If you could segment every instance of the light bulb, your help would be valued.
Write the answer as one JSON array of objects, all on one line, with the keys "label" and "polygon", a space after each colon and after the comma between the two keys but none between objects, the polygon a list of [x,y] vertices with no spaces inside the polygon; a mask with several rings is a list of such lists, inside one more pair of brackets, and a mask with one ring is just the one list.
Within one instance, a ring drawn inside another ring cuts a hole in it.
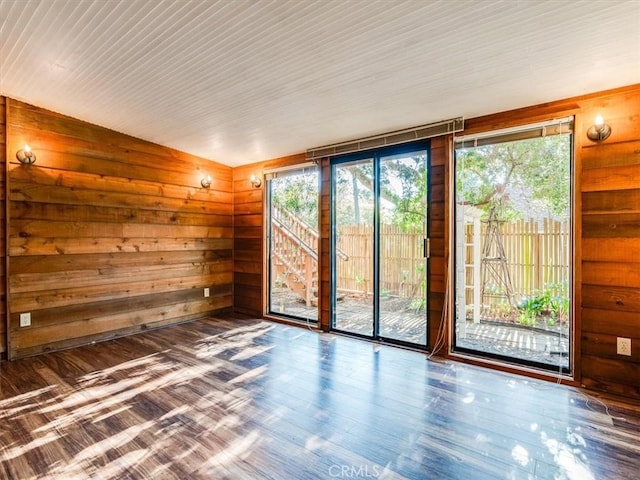
[{"label": "light bulb", "polygon": [[601,115],[597,115],[595,118],[595,123],[596,127],[601,127],[604,125],[604,121],[602,116]]}]

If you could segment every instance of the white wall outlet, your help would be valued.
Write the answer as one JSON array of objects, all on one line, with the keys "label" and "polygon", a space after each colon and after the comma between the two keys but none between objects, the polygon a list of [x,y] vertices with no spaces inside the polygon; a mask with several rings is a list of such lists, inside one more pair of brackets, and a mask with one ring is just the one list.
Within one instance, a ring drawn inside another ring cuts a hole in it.
[{"label": "white wall outlet", "polygon": [[29,313],[21,313],[20,316],[20,327],[26,327],[31,326],[31,314]]},{"label": "white wall outlet", "polygon": [[210,297],[210,289],[209,287],[205,287],[204,290],[204,297]]},{"label": "white wall outlet", "polygon": [[632,356],[631,345],[631,338],[617,337],[617,354],[620,355]]}]

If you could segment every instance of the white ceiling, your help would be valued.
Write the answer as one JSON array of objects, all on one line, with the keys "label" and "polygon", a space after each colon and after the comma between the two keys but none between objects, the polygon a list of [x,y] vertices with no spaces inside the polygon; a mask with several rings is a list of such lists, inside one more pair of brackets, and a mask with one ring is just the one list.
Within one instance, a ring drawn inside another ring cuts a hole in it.
[{"label": "white ceiling", "polygon": [[640,0],[502,0],[319,0],[122,0],[0,0],[0,94],[233,166],[305,151],[310,148],[459,116],[471,117],[640,82]]}]

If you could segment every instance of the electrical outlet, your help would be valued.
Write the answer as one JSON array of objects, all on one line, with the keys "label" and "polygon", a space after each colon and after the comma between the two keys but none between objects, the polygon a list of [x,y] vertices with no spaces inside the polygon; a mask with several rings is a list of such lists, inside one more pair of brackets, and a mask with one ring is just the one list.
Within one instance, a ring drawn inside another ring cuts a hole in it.
[{"label": "electrical outlet", "polygon": [[632,356],[631,345],[631,339],[629,338],[617,337],[617,354],[620,355]]},{"label": "electrical outlet", "polygon": [[20,327],[26,327],[31,326],[31,314],[29,313],[21,313],[20,316]]},{"label": "electrical outlet", "polygon": [[205,287],[204,290],[204,297],[210,297],[210,289],[209,287]]}]

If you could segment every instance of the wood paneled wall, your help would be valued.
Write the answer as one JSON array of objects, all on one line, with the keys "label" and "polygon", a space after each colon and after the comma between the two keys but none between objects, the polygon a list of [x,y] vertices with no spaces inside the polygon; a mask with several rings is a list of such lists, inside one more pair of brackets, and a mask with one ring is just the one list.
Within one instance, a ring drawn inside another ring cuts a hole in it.
[{"label": "wood paneled wall", "polygon": [[[466,120],[465,135],[575,115],[575,217],[574,258],[575,270],[574,293],[576,345],[574,371],[576,380],[590,388],[640,398],[640,85],[628,87]],[[235,270],[235,289],[234,304],[237,311],[259,316],[263,310],[262,287],[263,283],[262,192],[252,191],[248,180],[251,174],[260,174],[269,162],[234,168]],[[453,171],[453,145],[451,136],[431,139],[431,200],[430,329],[429,342],[432,349],[438,336],[445,300],[451,226],[449,196],[450,175]],[[321,226],[321,273],[320,312],[322,329],[329,329],[329,210],[330,174],[329,161],[322,162]],[[586,140],[586,131],[597,113],[601,113],[613,128],[612,136],[599,145]],[[633,355],[627,358],[616,354],[616,336],[632,337]],[[441,353],[449,350],[449,334],[446,330]],[[295,163],[296,157],[288,157],[288,163]],[[302,163],[305,156],[299,155],[297,162]]]},{"label": "wood paneled wall", "polygon": [[237,167],[233,171],[234,255],[234,311],[248,315],[263,316],[263,256],[264,252],[263,231],[263,205],[264,181],[259,188],[255,188],[251,185],[250,178],[253,174],[262,179],[263,164],[253,164],[246,167]]},{"label": "wood paneled wall", "polygon": [[0,95],[0,198],[0,223],[2,227],[0,235],[0,333],[0,358],[6,354],[7,343],[6,328],[6,314],[7,310],[6,299],[6,201],[6,141],[6,98]]},{"label": "wood paneled wall", "polygon": [[[264,248],[264,220],[263,216],[264,206],[264,186],[263,173],[265,169],[274,169],[303,163],[306,159],[304,154],[279,158],[234,168],[233,173],[233,202],[234,238],[234,310],[239,313],[256,316],[262,316],[264,309],[263,283],[265,279]],[[262,184],[256,188],[251,185],[250,178],[254,175],[262,180]]]},{"label": "wood paneled wall", "polygon": [[[9,353],[12,358],[90,342],[166,324],[189,320],[232,306],[239,313],[262,316],[264,305],[263,186],[254,189],[249,182],[250,175],[262,176],[264,169],[304,163],[304,154],[249,165],[233,169],[155,145],[15,101],[0,97],[0,142],[4,144],[0,158],[7,166],[8,216],[5,220],[9,240],[8,277],[8,337]],[[574,243],[576,328],[575,378],[589,388],[640,398],[640,125],[640,85],[466,120],[465,135],[575,114],[575,193],[576,218]],[[434,343],[445,302],[450,227],[448,193],[452,162],[451,137],[432,139],[431,162],[431,251],[430,344]],[[320,325],[328,329],[329,173],[328,162],[322,163]],[[610,138],[598,144],[586,140],[586,132],[597,112],[603,115],[614,131]],[[17,149],[28,141],[39,156],[36,165],[22,166],[4,155]],[[632,338],[633,352],[629,358],[615,354],[617,336]],[[19,328],[19,313],[32,312],[32,327]],[[213,175],[212,189],[201,189],[198,182],[204,174]],[[201,292],[208,285],[213,296],[205,300]],[[3,330],[0,326],[0,348],[4,349]]]},{"label": "wood paneled wall", "polygon": [[[640,84],[623,88],[472,119],[465,121],[465,135],[571,115],[575,118],[574,153],[575,231],[574,242],[574,296],[576,349],[574,353],[575,379],[588,388],[640,398]],[[597,114],[601,114],[612,128],[612,135],[601,143],[591,142],[586,136],[587,129],[592,125]],[[616,353],[616,340],[618,336],[632,338],[633,356],[621,356]]]},{"label": "wood paneled wall", "polygon": [[327,333],[331,328],[331,221],[331,164],[329,158],[324,158],[320,163],[321,184],[320,185],[320,213],[319,218],[320,224],[319,253],[318,257],[320,262],[319,269],[320,274],[319,285],[319,292],[318,296],[319,300],[320,328]]},{"label": "wood paneled wall", "polygon": [[[237,312],[252,315],[263,315],[265,304],[263,293],[265,277],[264,246],[263,236],[264,184],[258,189],[252,187],[249,180],[252,175],[262,177],[263,170],[304,163],[306,159],[304,153],[294,156],[286,157],[234,168],[234,308]],[[445,247],[447,238],[445,215],[445,169],[451,155],[451,137],[435,138],[431,144],[431,226],[430,297],[429,301],[431,319],[430,344],[435,343],[445,298],[445,265],[448,257]],[[320,290],[319,294],[320,326],[325,332],[330,329],[330,182],[331,169],[329,159],[324,159],[320,165],[322,179],[320,197]]]},{"label": "wood paneled wall", "polygon": [[[8,342],[10,359],[50,350],[69,347],[192,319],[232,307],[233,248],[232,175],[231,168],[16,101],[7,98],[7,151],[12,152],[28,142],[37,156],[37,163],[23,166],[10,158],[8,170],[9,307]],[[19,327],[19,314],[31,312],[31,327]],[[209,174],[213,180],[210,189],[201,188],[200,179]],[[204,287],[210,288],[210,297],[204,298]]]},{"label": "wood paneled wall", "polygon": [[[429,328],[428,343],[430,349],[437,348],[436,343],[439,337],[446,338],[446,326],[441,320],[445,303],[446,281],[447,281],[446,272],[449,255],[447,245],[449,239],[448,230],[447,198],[448,190],[445,173],[451,160],[452,154],[452,137],[448,136],[431,139],[430,163],[430,208],[429,217],[430,223],[429,227],[430,249],[429,274]],[[440,328],[445,328],[445,332],[441,333]]]},{"label": "wood paneled wall", "polygon": [[[576,146],[582,169],[580,189],[582,222],[582,283],[581,337],[582,345],[582,383],[589,387],[640,398],[640,86],[586,99],[580,103],[581,129],[577,134],[581,137]],[[585,133],[597,114],[601,114],[612,129],[611,137],[600,143],[588,141]],[[616,355],[617,337],[632,338],[632,357]]]}]

